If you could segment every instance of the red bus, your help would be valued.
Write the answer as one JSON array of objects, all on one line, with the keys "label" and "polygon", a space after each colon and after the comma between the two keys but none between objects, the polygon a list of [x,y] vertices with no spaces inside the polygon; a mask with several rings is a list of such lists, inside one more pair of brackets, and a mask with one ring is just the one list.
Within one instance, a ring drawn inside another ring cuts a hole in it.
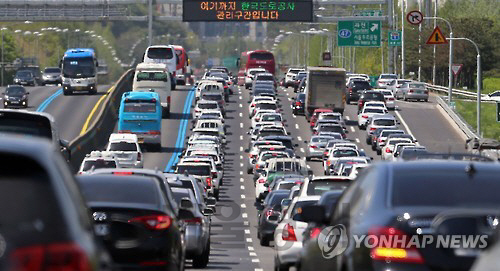
[{"label": "red bus", "polygon": [[266,69],[270,73],[275,74],[275,65],[276,65],[275,61],[274,56],[271,52],[264,50],[257,50],[253,51],[249,51],[243,52],[242,51],[241,56],[238,60],[238,65],[239,69],[238,76],[238,85],[244,85],[245,75],[246,71],[251,68],[262,68]]},{"label": "red bus", "polygon": [[185,85],[188,78],[186,78],[186,73],[188,72],[189,60],[188,56],[185,49],[182,46],[178,45],[173,45],[175,52],[177,56],[177,61],[175,75],[177,84],[180,85]]}]

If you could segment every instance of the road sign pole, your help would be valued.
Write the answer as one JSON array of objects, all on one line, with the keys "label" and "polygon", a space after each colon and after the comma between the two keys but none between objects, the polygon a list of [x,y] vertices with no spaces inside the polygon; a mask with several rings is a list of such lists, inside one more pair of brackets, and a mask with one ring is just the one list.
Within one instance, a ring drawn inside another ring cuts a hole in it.
[{"label": "road sign pole", "polygon": [[449,53],[449,77],[448,96],[448,104],[451,104],[452,100],[452,92],[453,76],[452,72],[453,54],[453,33],[451,29],[451,24],[450,27],[450,34]]},{"label": "road sign pole", "polygon": [[405,2],[404,0],[401,0],[401,19],[402,33],[401,40],[402,38],[401,55],[401,79],[404,79],[405,77],[405,41],[404,37],[405,29],[404,25],[405,19],[405,10],[404,6]]}]

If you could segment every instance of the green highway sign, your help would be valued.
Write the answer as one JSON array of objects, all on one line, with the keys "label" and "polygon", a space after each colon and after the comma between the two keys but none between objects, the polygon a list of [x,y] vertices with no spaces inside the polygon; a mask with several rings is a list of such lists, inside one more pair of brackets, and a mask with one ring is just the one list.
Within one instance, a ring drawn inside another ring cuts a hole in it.
[{"label": "green highway sign", "polygon": [[402,31],[401,31],[397,30],[399,31],[388,31],[388,45],[391,46],[401,46],[402,44]]},{"label": "green highway sign", "polygon": [[381,47],[380,39],[381,41],[381,21],[339,21],[337,27],[338,25],[338,39],[337,37],[338,46],[359,47]]},{"label": "green highway sign", "polygon": [[355,10],[354,12],[354,16],[372,16],[370,17],[377,16],[383,16],[383,11],[381,10]]}]

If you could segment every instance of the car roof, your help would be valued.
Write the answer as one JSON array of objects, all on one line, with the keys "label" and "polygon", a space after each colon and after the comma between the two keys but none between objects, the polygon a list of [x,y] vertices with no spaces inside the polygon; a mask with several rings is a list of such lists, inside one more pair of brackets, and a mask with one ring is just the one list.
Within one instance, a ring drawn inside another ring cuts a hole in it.
[{"label": "car roof", "polygon": [[128,141],[137,142],[138,140],[137,136],[138,135],[134,134],[114,133],[112,134],[111,134],[109,138],[109,142],[121,141],[125,141],[130,142]]}]

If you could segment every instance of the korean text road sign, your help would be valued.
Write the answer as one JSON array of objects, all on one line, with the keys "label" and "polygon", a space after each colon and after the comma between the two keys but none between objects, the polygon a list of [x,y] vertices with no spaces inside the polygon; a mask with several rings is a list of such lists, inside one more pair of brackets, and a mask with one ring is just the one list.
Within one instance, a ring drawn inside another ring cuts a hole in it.
[{"label": "korean text road sign", "polygon": [[388,31],[388,45],[391,46],[401,46],[402,44],[402,31]]},{"label": "korean text road sign", "polygon": [[427,40],[426,44],[435,45],[442,44],[446,44],[448,43],[445,37],[438,26],[436,26],[434,30]]},{"label": "korean text road sign", "polygon": [[380,47],[381,33],[381,27],[382,29],[381,21],[338,21],[338,36],[337,40],[338,42],[338,46],[365,47]]},{"label": "korean text road sign", "polygon": [[383,16],[383,11],[381,10],[355,10],[354,12],[354,16]]},{"label": "korean text road sign", "polygon": [[412,11],[411,11],[407,14],[406,18],[409,23],[415,25],[419,25],[423,20],[423,15],[420,11],[416,10]]}]

